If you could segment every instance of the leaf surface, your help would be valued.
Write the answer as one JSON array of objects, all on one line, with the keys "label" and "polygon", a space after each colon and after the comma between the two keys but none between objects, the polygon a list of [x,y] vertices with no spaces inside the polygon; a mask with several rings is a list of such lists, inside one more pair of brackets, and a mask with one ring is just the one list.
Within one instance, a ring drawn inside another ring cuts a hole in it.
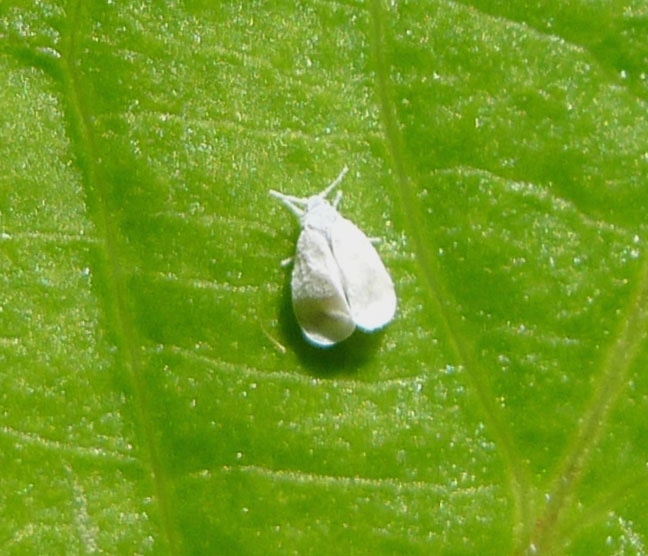
[{"label": "leaf surface", "polygon": [[[526,2],[219,2],[10,2],[0,6],[0,308],[1,540],[6,554],[646,554],[648,545],[646,314],[648,303],[647,230],[646,3]],[[267,190],[305,197],[321,190],[348,164],[340,211],[373,238],[396,284],[399,301],[396,319],[380,333],[355,335],[330,351],[305,344],[291,310],[288,269],[279,264],[293,251],[298,224]]]}]

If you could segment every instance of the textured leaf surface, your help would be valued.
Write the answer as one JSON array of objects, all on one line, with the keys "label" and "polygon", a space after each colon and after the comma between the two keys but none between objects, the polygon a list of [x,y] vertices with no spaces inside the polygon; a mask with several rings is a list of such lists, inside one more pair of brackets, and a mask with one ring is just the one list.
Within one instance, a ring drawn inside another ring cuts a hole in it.
[{"label": "textured leaf surface", "polygon": [[[648,550],[648,350],[646,344],[648,167],[646,2],[392,2],[117,2],[9,1],[0,6],[0,347],[0,537],[5,554],[646,554]],[[342,212],[373,237],[397,285],[399,308],[395,321],[379,334],[359,334],[329,351],[305,344],[290,309],[289,270],[279,264],[293,250],[297,223],[267,192],[271,187],[300,197],[319,191],[347,164]]]}]

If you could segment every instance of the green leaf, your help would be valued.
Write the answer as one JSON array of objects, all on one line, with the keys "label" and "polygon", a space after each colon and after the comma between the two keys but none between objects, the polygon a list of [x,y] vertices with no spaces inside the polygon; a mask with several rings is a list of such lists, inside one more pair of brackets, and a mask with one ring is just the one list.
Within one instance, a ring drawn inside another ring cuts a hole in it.
[{"label": "green leaf", "polygon": [[[34,2],[13,0],[0,6],[0,350],[0,540],[5,554],[648,554],[648,389],[646,333],[648,304],[646,107],[648,67],[645,2],[450,3],[425,1],[291,2]],[[279,262],[292,254],[298,230],[293,217],[267,193],[270,188],[305,197],[322,189],[348,164],[341,212],[374,237],[397,286],[399,308],[395,321],[377,334],[358,333],[329,351],[305,343],[291,311],[288,270]]]}]

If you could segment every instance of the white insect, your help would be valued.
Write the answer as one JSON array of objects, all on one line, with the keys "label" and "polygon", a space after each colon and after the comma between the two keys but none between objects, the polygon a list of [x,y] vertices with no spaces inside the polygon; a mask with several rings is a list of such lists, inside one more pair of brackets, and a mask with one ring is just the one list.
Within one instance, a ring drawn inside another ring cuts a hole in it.
[{"label": "white insect", "polygon": [[370,241],[360,229],[338,213],[337,208],[341,199],[341,192],[337,192],[332,204],[325,197],[340,184],[348,170],[346,166],[337,178],[321,193],[305,198],[299,198],[271,190],[270,194],[284,203],[299,220],[302,228],[297,244],[291,283],[293,308],[298,322],[306,339],[317,347],[329,347],[349,337],[356,327],[366,331],[372,331],[384,326],[393,318],[396,308],[396,298],[393,283],[378,254]]}]

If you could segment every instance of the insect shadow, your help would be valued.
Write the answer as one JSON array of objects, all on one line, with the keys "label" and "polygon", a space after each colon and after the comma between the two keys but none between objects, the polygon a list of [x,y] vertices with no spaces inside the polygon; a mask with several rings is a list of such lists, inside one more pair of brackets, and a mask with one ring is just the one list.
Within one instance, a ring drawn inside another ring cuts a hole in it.
[{"label": "insect shadow", "polygon": [[290,273],[292,268],[288,267],[286,272],[279,311],[280,328],[284,339],[310,374],[319,378],[330,378],[342,376],[352,376],[371,361],[374,354],[381,344],[383,335],[383,330],[366,333],[358,329],[347,339],[328,348],[317,347],[309,343],[304,336],[293,312],[290,282]]}]

